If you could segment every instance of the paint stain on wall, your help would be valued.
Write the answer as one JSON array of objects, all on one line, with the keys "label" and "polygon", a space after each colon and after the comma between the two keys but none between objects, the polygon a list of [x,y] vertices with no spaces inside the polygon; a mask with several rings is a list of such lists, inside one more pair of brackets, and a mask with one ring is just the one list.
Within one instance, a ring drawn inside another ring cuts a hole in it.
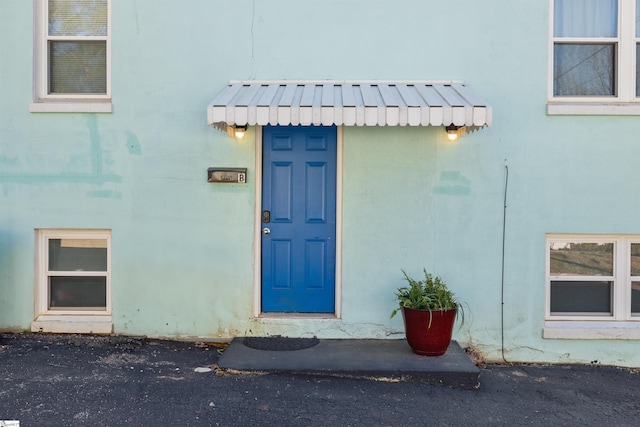
[{"label": "paint stain on wall", "polygon": [[115,191],[111,190],[97,190],[95,191],[91,191],[85,194],[90,197],[100,198],[104,198],[121,199],[122,197],[122,193],[120,192]]},{"label": "paint stain on wall", "polygon": [[18,164],[18,158],[16,157],[9,157],[4,155],[0,155],[0,165],[7,166],[17,166]]},{"label": "paint stain on wall", "polygon": [[129,153],[133,155],[141,155],[141,147],[138,138],[136,134],[130,131],[127,131],[126,134],[127,139],[126,143],[126,147]]},{"label": "paint stain on wall", "polygon": [[471,194],[471,189],[470,187],[471,183],[469,179],[465,177],[458,171],[443,171],[440,175],[439,183],[434,188],[434,193],[446,195],[461,196],[465,196]]},{"label": "paint stain on wall", "polygon": [[[74,152],[65,153],[56,157],[52,156],[51,161],[58,166],[56,172],[40,172],[41,168],[22,166],[22,159],[0,155],[0,185],[2,185],[2,191],[5,196],[12,190],[5,184],[48,185],[54,183],[93,184],[101,184],[109,182],[122,182],[121,176],[103,172],[103,167],[111,165],[111,161],[104,158],[97,116],[93,114],[86,114],[85,125],[88,132],[89,153],[84,152],[80,153]],[[8,174],[9,165],[13,168],[20,167],[22,170]],[[114,197],[114,193],[103,197]],[[65,163],[61,162],[63,158]]]}]

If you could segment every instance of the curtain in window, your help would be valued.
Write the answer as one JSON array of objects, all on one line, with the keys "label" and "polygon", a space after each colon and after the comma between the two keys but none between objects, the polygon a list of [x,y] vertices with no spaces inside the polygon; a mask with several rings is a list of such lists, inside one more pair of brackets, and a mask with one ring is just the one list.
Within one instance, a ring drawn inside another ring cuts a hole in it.
[{"label": "curtain in window", "polygon": [[[585,43],[569,38],[616,38],[618,34],[618,0],[554,0],[554,36],[556,40],[554,44],[554,96],[615,96],[617,90],[615,81],[616,69],[616,42],[603,40],[602,43]],[[568,38],[561,41],[557,38]]]},{"label": "curtain in window", "polygon": [[49,0],[48,29],[49,36],[107,36],[108,13],[107,0]]},{"label": "curtain in window", "polygon": [[640,0],[636,0],[636,20],[635,18],[636,26],[636,37],[640,37]]},{"label": "curtain in window", "polygon": [[[107,90],[107,45],[106,38],[108,34],[108,0],[48,0],[48,23],[49,83],[48,92],[54,94],[105,94]],[[73,40],[61,39],[61,37],[73,37]]]},{"label": "curtain in window", "polygon": [[618,7],[617,0],[555,0],[554,5],[554,37],[617,37],[617,26]]},{"label": "curtain in window", "polygon": [[50,76],[49,89],[50,93],[94,93],[98,94],[106,93],[106,42],[98,41],[77,42],[53,41],[49,44],[50,62]]},{"label": "curtain in window", "polygon": [[554,48],[554,96],[612,96],[616,95],[615,74],[615,44],[565,44],[555,43]]},{"label": "curtain in window", "polygon": [[[636,44],[636,96],[640,98],[640,45]],[[635,18],[636,26],[636,37],[640,39],[640,0],[636,0],[636,20]]]}]

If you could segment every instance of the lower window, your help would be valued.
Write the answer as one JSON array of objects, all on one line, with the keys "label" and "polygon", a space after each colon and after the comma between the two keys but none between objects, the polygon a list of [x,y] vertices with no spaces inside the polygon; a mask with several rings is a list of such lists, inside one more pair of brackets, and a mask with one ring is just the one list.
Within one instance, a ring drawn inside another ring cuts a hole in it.
[{"label": "lower window", "polygon": [[[36,320],[31,330],[50,332],[84,332],[87,326],[85,322],[96,323],[95,327],[91,326],[87,332],[111,332],[111,306],[110,302],[111,278],[111,232],[107,230],[76,230],[51,229],[37,231],[37,244],[36,253],[38,269],[36,280]],[[66,330],[52,330],[55,326]],[[78,324],[79,328],[74,328],[72,324]]]},{"label": "lower window", "polygon": [[608,329],[632,328],[640,330],[640,289],[640,235],[548,235],[546,255],[546,293],[547,297],[546,326],[551,329],[560,328],[569,325],[573,328],[588,324],[591,331],[599,324],[606,325]]}]

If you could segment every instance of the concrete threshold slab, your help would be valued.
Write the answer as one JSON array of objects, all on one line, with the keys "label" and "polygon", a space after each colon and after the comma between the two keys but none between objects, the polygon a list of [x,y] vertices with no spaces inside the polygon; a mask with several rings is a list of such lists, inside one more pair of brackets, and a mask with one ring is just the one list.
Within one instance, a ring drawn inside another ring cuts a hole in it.
[{"label": "concrete threshold slab", "polygon": [[285,351],[257,350],[244,345],[244,338],[235,338],[219,359],[218,366],[224,370],[322,375],[355,378],[368,378],[390,380],[412,380],[455,388],[472,389],[478,388],[480,371],[456,342],[452,341],[447,351],[443,356],[435,357],[420,356],[413,353],[405,340],[330,339],[323,339],[315,346],[301,350]]}]

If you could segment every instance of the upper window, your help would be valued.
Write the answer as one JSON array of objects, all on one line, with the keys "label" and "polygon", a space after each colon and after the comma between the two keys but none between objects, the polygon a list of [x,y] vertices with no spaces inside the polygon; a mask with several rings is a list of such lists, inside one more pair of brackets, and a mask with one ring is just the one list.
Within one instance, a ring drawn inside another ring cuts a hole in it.
[{"label": "upper window", "polygon": [[548,236],[547,244],[547,320],[582,320],[621,321],[640,320],[640,236],[573,236]]},{"label": "upper window", "polygon": [[35,102],[31,107],[31,111],[71,111],[110,112],[110,0],[37,0],[35,12],[35,39],[34,72]]},{"label": "upper window", "polygon": [[[636,17],[640,12],[640,0],[552,0],[552,33],[550,98],[551,102],[568,103],[597,104],[630,103],[639,101],[640,91],[640,54],[640,26]],[[599,113],[608,114],[605,109]]]}]

